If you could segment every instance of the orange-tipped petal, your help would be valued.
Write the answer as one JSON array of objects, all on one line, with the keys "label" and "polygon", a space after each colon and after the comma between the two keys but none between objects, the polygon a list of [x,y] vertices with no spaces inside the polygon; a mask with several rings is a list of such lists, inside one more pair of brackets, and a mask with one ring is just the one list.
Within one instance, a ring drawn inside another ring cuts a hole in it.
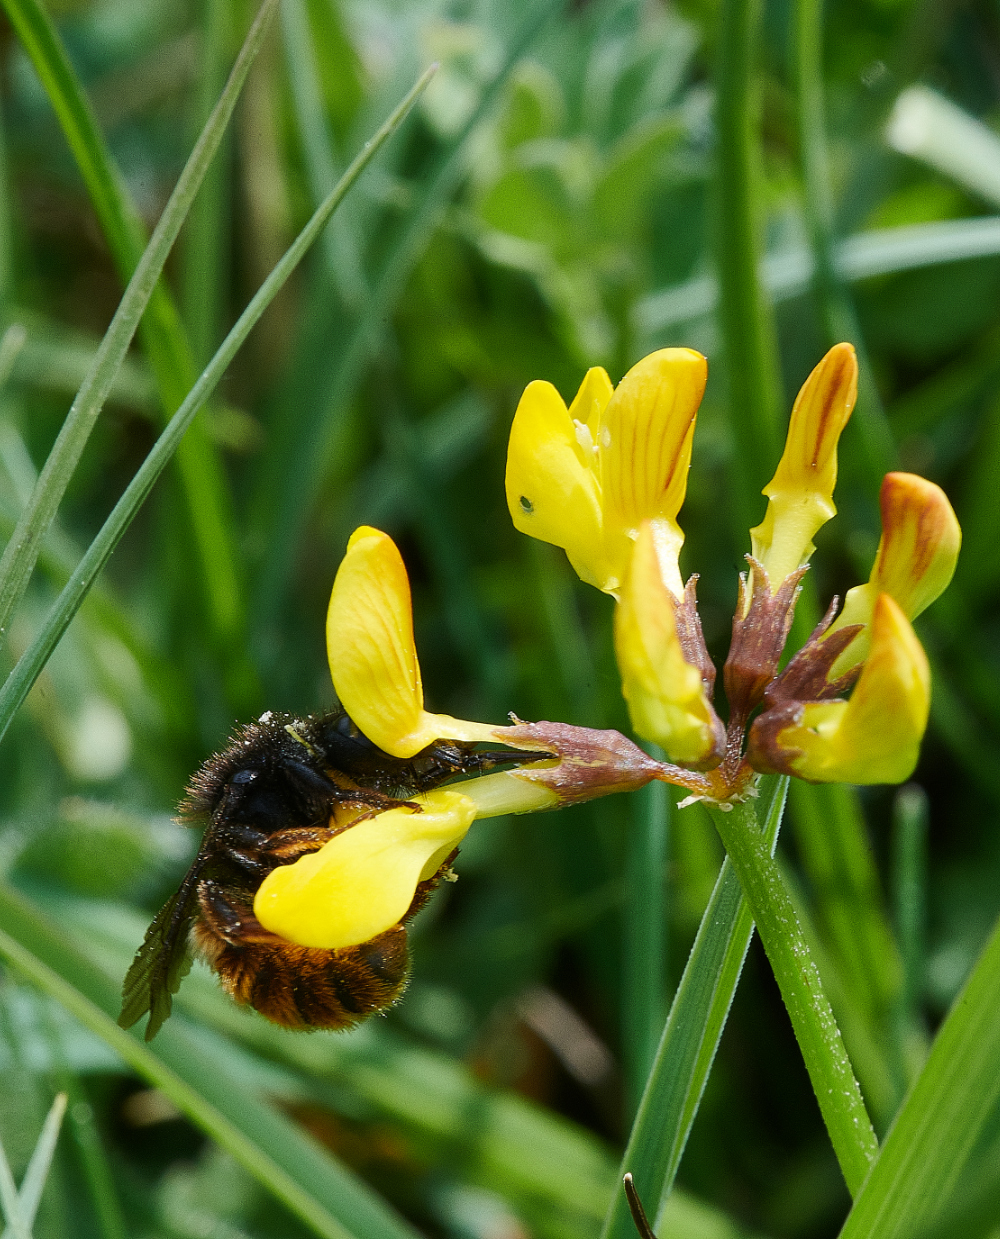
[{"label": "orange-tipped petal", "polygon": [[[961,542],[961,530],[950,502],[939,486],[916,475],[897,472],[885,475],[880,494],[882,536],[869,582],[848,591],[842,611],[830,630],[830,635],[847,625],[869,624],[876,598],[883,593],[890,595],[910,620],[916,618],[944,591],[954,574]],[[870,635],[867,626],[847,648],[831,670],[831,676],[841,675],[867,657]]]},{"label": "orange-tipped petal", "polygon": [[[930,673],[925,653],[903,611],[888,594],[881,594],[875,602],[871,624],[871,650],[849,701],[815,702],[802,706],[795,722],[779,731],[767,748],[766,766],[815,782],[843,782],[856,784],[901,783],[911,775],[918,759],[920,742],[926,728],[930,699]],[[755,724],[754,730],[767,719],[766,713]],[[751,749],[758,737],[751,736]]]},{"label": "orange-tipped petal", "polygon": [[664,747],[673,762],[700,767],[721,756],[725,732],[709,701],[700,670],[685,660],[675,624],[675,599],[664,583],[650,522],[643,523],[634,550],[630,569],[615,615],[615,645],[623,689],[635,733]]},{"label": "orange-tipped petal", "polygon": [[832,498],[837,476],[837,443],[853,409],[857,390],[857,362],[853,346],[843,342],[830,350],[810,374],[795,400],[783,455],[773,478],[763,492],[770,499],[763,523],[751,530],[752,554],[765,568],[775,593],[785,578],[809,560],[814,548],[812,540],[819,528],[837,513]]},{"label": "orange-tipped petal", "polygon": [[313,948],[336,949],[363,943],[399,923],[411,905],[418,884],[432,877],[464,836],[475,817],[475,805],[460,792],[441,788],[421,798],[422,812],[399,807],[362,820],[335,836],[323,848],[268,873],[254,900],[254,912],[265,928],[292,942]]}]

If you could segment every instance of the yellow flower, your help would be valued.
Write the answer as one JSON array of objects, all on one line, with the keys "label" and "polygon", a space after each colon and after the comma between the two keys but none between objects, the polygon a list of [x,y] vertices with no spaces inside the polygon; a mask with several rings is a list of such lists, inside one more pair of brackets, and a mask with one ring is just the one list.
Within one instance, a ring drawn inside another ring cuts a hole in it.
[{"label": "yellow flower", "polygon": [[695,413],[704,383],[704,358],[682,350],[662,350],[636,365],[612,394],[604,372],[591,372],[568,413],[551,386],[535,383],[526,391],[513,423],[507,475],[507,500],[517,528],[563,547],[581,577],[616,597],[615,646],[631,720],[638,734],[665,747],[674,764],[668,777],[703,798],[724,802],[750,794],[756,772],[781,770],[814,781],[897,782],[911,774],[928,715],[929,681],[926,659],[909,622],[942,592],[953,574],[960,541],[958,524],[943,492],[931,483],[905,474],[888,474],[881,491],[883,537],[870,581],[851,591],[835,624],[832,611],[780,675],[778,669],[817,530],[836,513],[837,444],[857,398],[857,361],[851,344],[832,348],[807,379],[794,404],[783,455],[764,493],[769,499],[763,522],[751,530],[750,571],[742,579],[723,682],[731,710],[724,729],[711,706],[716,672],[705,649],[694,597],[694,576],[684,588],[677,560],[683,538],[676,520],[684,495]]},{"label": "yellow flower", "polygon": [[632,368],[614,391],[603,369],[589,370],[569,411],[551,383],[535,381],[524,392],[513,421],[507,460],[506,493],[512,518],[517,529],[563,548],[580,578],[616,596],[627,573],[632,547],[643,522],[649,520],[661,559],[665,583],[678,598],[684,592],[676,562],[684,538],[675,520],[685,497],[693,430],[707,375],[705,358],[694,350],[673,348],[656,351]]},{"label": "yellow flower", "polygon": [[[328,655],[335,689],[353,724],[385,754],[400,759],[436,759],[439,767],[467,773],[506,762],[497,742],[508,744],[511,762],[531,762],[522,768],[471,778],[456,787],[434,789],[376,814],[359,807],[352,820],[330,822],[336,834],[318,850],[274,869],[260,885],[253,908],[263,927],[301,946],[334,950],[367,942],[406,919],[421,884],[435,879],[475,818],[537,811],[639,786],[664,775],[665,768],[616,732],[596,731],[554,723],[481,724],[425,711],[420,670],[414,642],[409,583],[399,552],[387,534],[364,526],[354,533],[334,583],[328,614]],[[491,742],[485,761],[473,742]]]},{"label": "yellow flower", "polygon": [[366,942],[404,919],[419,883],[432,879],[464,836],[477,814],[474,802],[457,790],[437,789],[419,798],[420,811],[401,806],[363,819],[338,834],[317,851],[271,871],[255,895],[254,912],[265,928],[299,945],[333,950]]},{"label": "yellow flower", "polygon": [[953,576],[961,543],[961,530],[954,512],[943,491],[933,483],[912,474],[895,472],[885,475],[880,492],[882,535],[869,581],[848,591],[842,611],[828,632],[830,636],[849,625],[862,624],[866,627],[847,648],[832,668],[832,676],[840,675],[865,659],[869,647],[869,625],[876,599],[883,593],[890,595],[909,619],[917,618],[944,591]]}]

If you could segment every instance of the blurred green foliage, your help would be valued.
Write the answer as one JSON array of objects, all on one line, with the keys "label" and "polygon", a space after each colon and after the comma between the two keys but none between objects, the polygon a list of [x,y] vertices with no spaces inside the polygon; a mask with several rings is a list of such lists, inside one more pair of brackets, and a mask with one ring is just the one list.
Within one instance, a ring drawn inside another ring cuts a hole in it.
[{"label": "blurred green foliage", "polygon": [[[361,181],[299,272],[273,303],[201,418],[208,454],[218,458],[224,543],[233,549],[234,616],[223,621],[179,469],[163,475],[0,747],[0,862],[6,880],[45,911],[58,934],[120,978],[158,903],[176,886],[196,841],[168,820],[192,769],[223,744],[232,725],[268,708],[305,713],[331,704],[323,644],[325,601],[349,533],[363,521],[388,530],[402,548],[413,582],[418,644],[431,708],[500,721],[506,713],[628,729],[610,646],[610,601],[577,582],[560,554],[514,535],[503,502],[504,441],[519,393],[532,378],[549,378],[568,400],[589,365],[605,365],[615,381],[647,350],[676,342],[703,349],[711,363],[683,522],[710,649],[723,658],[746,530],[738,524],[739,472],[766,475],[775,462],[739,452],[717,312],[714,88],[718,6],[591,0],[566,8],[513,0],[285,0],[167,272],[197,371],[347,163],[432,58],[442,67],[414,115]],[[835,254],[866,238],[868,267],[845,287],[899,463],[946,488],[967,532],[956,583],[918,625],[936,671],[933,717],[915,783],[927,796],[926,860],[893,789],[793,793],[784,856],[876,1125],[883,1130],[996,916],[1000,866],[994,790],[1000,719],[997,592],[1000,585],[1000,229],[973,231],[997,207],[961,142],[906,154],[887,141],[886,124],[904,89],[921,81],[965,111],[989,140],[998,112],[996,6],[927,0],[833,0],[825,13],[825,78]],[[481,822],[462,849],[459,884],[440,893],[415,927],[413,983],[400,1007],[350,1035],[293,1036],[234,1009],[199,966],[177,1002],[189,1043],[227,1061],[238,1087],[300,1123],[422,1231],[449,1239],[581,1239],[600,1228],[626,1132],[625,838],[635,806],[610,801],[538,818]],[[90,1032],[5,968],[0,983],[0,1134],[19,1183],[56,1087],[70,1091],[69,1117],[34,1236],[287,1236],[307,1232],[284,1207]],[[0,163],[0,315],[11,369],[0,393],[0,529],[10,532],[121,294],[120,259],[103,231],[31,62],[5,25]],[[765,959],[754,945],[660,1237],[819,1239],[836,1233],[848,1202]],[[246,0],[62,0],[50,10],[141,219],[152,228],[252,17]],[[785,409],[826,345],[823,308],[808,285],[809,254],[784,3],[768,4],[760,53],[761,202],[768,259],[800,274],[772,279]],[[163,418],[163,379],[140,341],[120,373],[3,647],[15,659],[154,440]],[[849,429],[842,448],[838,519],[822,532],[811,575],[821,605],[867,574],[879,532],[867,439]],[[666,994],[677,981],[722,856],[705,815],[695,807],[674,815],[664,883],[669,911]],[[967,1237],[989,1233],[990,1132],[968,1187]]]}]

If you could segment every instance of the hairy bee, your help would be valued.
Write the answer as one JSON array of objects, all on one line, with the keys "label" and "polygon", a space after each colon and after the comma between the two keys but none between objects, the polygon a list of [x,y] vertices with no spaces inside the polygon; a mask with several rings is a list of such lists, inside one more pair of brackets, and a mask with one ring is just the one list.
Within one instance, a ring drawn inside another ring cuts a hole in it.
[{"label": "hairy bee", "polygon": [[[181,884],[154,919],[124,981],[120,1026],[128,1028],[149,1011],[145,1039],[151,1040],[170,1013],[173,998],[197,951],[218,974],[225,989],[237,1002],[250,1005],[276,1023],[295,1029],[344,1029],[395,1003],[405,987],[408,969],[407,933],[402,922],[364,944],[330,951],[291,944],[263,927],[253,913],[254,896],[269,872],[319,848],[337,833],[330,816],[339,805],[354,806],[371,813],[410,803],[406,797],[432,789],[456,775],[486,772],[500,765],[538,760],[540,754],[505,749],[483,750],[468,742],[439,740],[409,759],[394,758],[366,740],[343,709],[302,719],[270,712],[235,732],[227,748],[207,760],[191,780],[178,814],[180,823],[207,826],[198,853]],[[420,885],[403,922],[420,910],[448,862],[436,876]]]}]

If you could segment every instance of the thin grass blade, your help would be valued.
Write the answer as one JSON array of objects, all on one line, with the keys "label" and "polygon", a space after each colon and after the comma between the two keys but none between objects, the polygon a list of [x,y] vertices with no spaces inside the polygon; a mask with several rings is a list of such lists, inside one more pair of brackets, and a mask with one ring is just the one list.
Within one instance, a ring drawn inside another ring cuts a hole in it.
[{"label": "thin grass blade", "polygon": [[[716,885],[704,914],[670,1011],[621,1166],[621,1176],[629,1171],[642,1198],[659,1201],[658,1216],[663,1213],[710,1072],[755,927],[733,868],[727,859],[722,865]],[[786,802],[788,778],[771,779],[770,795],[763,818],[767,845],[773,854]],[[604,1225],[601,1239],[631,1239],[633,1224],[625,1194],[619,1186]]]},{"label": "thin grass blade", "polygon": [[[80,171],[122,282],[127,284],[141,258],[146,242],[144,226],[100,131],[91,105],[52,21],[39,0],[0,0],[46,91]],[[197,425],[178,452],[178,465],[191,517],[210,623],[217,637],[230,639],[242,623],[240,590],[232,532],[235,525],[229,514],[231,503],[217,450],[203,429]],[[154,288],[139,330],[157,383],[165,415],[169,417],[181,404],[197,372],[177,308],[162,279]]]},{"label": "thin grass blade", "polygon": [[715,249],[721,296],[716,310],[726,358],[729,426],[739,464],[733,475],[733,534],[752,525],[760,492],[780,451],[781,387],[773,312],[759,275],[759,259],[763,252],[764,207],[761,140],[757,101],[760,88],[758,59],[763,7],[759,0],[723,0],[719,10],[717,62],[715,74],[717,147],[715,159],[716,236]]},{"label": "thin grass blade", "polygon": [[[862,232],[838,242],[835,248],[836,266],[842,278],[852,282],[919,268],[1000,254],[1000,216],[988,216],[980,218],[930,222]],[[654,340],[671,327],[711,314],[719,306],[719,283],[713,277],[700,277],[649,295],[636,303],[635,326],[641,338]],[[765,255],[760,262],[760,279],[776,302],[799,297],[807,291],[813,275],[812,257],[805,248],[788,248]]]},{"label": "thin grass blade", "polygon": [[2,1140],[0,1140],[0,1207],[7,1222],[7,1231],[13,1239],[32,1239],[30,1227],[24,1215],[11,1169]]},{"label": "thin grass blade", "polygon": [[247,74],[261,46],[278,0],[264,0],[220,97],[183,170],[109,326],[0,561],[0,631],[6,631],[13,612],[24,593],[44,539],[147,306],[165,262],[223,136]]},{"label": "thin grass blade", "polygon": [[[46,1118],[25,1174],[19,1193],[19,1206],[23,1222],[29,1233],[33,1226],[52,1162],[67,1105],[67,1094],[61,1093],[56,1096]],[[14,1234],[9,1229],[0,1235],[0,1239],[14,1239]]]},{"label": "thin grass blade", "polygon": [[395,132],[429,82],[436,68],[427,70],[375,136],[367,144],[264,282],[151,450],[55,602],[36,637],[19,660],[0,691],[0,738],[5,734],[9,724],[139,508],[175,451],[190,423],[215,388],[238,349],[327,222],[329,218],[381,146]]}]

